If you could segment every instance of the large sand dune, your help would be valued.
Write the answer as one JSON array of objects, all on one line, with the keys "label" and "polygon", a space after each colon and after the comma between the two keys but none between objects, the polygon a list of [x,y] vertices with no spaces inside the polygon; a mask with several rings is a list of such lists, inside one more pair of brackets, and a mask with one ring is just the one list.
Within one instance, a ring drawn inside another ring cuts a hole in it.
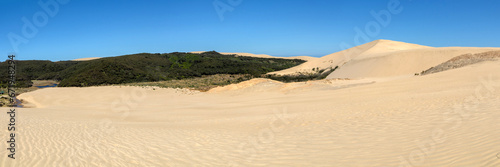
[{"label": "large sand dune", "polygon": [[396,51],[375,56],[363,56],[357,57],[343,65],[337,70],[330,74],[327,78],[359,78],[382,77],[386,77],[402,75],[412,75],[428,69],[454,57],[469,53],[473,54],[478,53],[495,50],[500,50],[499,48],[468,48],[446,47],[444,48],[437,48],[417,49]]},{"label": "large sand dune", "polygon": [[375,41],[358,46],[345,50],[328,55],[322,57],[305,63],[295,67],[288,69],[271,73],[274,74],[294,74],[298,72],[311,72],[313,68],[317,68],[324,69],[332,67],[339,66],[339,67],[352,60],[361,58],[374,57],[388,53],[404,50],[408,50],[426,48],[431,48],[431,47],[394,41],[386,40],[375,40]]},{"label": "large sand dune", "polygon": [[270,73],[273,74],[295,74],[299,72],[312,72],[312,69],[317,67],[323,69],[339,66],[337,70],[330,74],[327,78],[349,78],[356,79],[363,78],[386,77],[405,75],[412,75],[428,69],[454,57],[470,53],[472,54],[496,50],[500,50],[500,48],[483,48],[461,47],[448,47],[438,48],[387,40],[377,40],[372,42],[316,59],[307,62],[298,66],[288,69]]},{"label": "large sand dune", "polygon": [[[2,157],[0,166],[225,166],[422,166],[500,166],[500,159],[496,157],[500,150],[500,129],[495,127],[500,119],[500,72],[500,61],[488,61],[460,68],[423,76],[402,77],[383,80],[327,80],[308,83],[307,91],[284,91],[287,86],[298,87],[267,80],[253,80],[236,86],[217,89],[207,93],[170,89],[126,87],[50,88],[24,94],[20,96],[34,108],[18,108],[18,148],[15,161]],[[1,128],[6,129],[7,119],[0,119]],[[2,139],[7,139],[6,133],[0,133]]]}]

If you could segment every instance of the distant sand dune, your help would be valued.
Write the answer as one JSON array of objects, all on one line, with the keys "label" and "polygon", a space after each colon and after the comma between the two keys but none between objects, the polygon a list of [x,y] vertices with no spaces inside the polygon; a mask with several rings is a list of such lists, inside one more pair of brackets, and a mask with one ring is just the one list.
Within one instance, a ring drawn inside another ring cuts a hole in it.
[{"label": "distant sand dune", "polygon": [[[234,53],[224,52],[220,52],[220,54],[231,55],[247,56],[250,57],[267,58],[275,58],[292,59],[299,59],[308,61],[317,59],[319,58],[307,56],[302,56],[284,57],[277,57],[264,54],[260,54],[244,53]],[[190,52],[193,53],[202,53],[205,51],[196,51],[194,52]]]},{"label": "distant sand dune", "polygon": [[83,58],[71,60],[74,61],[86,61],[98,59],[103,58],[101,57],[92,57],[88,58]]}]

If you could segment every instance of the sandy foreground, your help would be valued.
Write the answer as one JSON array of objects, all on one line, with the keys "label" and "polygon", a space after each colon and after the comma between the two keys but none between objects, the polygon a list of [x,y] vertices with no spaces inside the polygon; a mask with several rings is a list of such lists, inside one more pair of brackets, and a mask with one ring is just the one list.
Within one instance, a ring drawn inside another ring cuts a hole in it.
[{"label": "sandy foreground", "polygon": [[[128,87],[48,88],[22,94],[19,98],[24,99],[28,108],[19,108],[16,117],[16,133],[17,147],[15,160],[7,159],[7,142],[2,142],[3,151],[0,166],[222,166],[493,166],[500,166],[500,111],[500,61],[486,61],[460,68],[423,76],[387,74],[383,77],[366,77],[348,80],[338,79],[286,84],[264,79],[256,79],[203,92],[175,89]],[[5,114],[0,120],[0,139],[8,140],[7,129],[8,119]],[[4,114],[8,108],[2,108]]]}]

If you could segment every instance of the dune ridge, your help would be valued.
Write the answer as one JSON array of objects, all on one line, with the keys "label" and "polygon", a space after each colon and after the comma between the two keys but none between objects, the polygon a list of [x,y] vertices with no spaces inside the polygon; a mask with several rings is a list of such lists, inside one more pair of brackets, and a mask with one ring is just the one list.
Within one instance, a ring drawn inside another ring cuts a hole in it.
[{"label": "dune ridge", "polygon": [[393,52],[403,50],[408,50],[422,48],[431,48],[431,47],[414,44],[407,43],[388,40],[376,40],[371,42],[345,50],[327,55],[317,59],[313,60],[292,68],[280,71],[270,73],[272,74],[278,74],[282,75],[287,74],[294,74],[298,72],[311,72],[311,69],[314,68],[319,67],[320,69],[324,69],[337,66],[341,67],[344,64],[354,59],[366,57],[372,57],[377,56],[381,54]]},{"label": "dune ridge", "polygon": [[[316,57],[306,56],[299,56],[285,57],[281,57],[273,56],[265,54],[261,54],[243,53],[239,53],[233,52],[235,53],[227,52],[220,52],[220,54],[229,55],[247,56],[250,57],[267,58],[275,58],[292,59],[299,59],[307,61],[318,59]],[[193,53],[202,53],[205,51],[193,51],[195,52],[190,52]]]},{"label": "dune ridge", "polygon": [[91,57],[87,58],[82,58],[71,60],[74,61],[86,61],[98,59],[103,58],[101,57]]},{"label": "dune ridge", "polygon": [[337,78],[348,78],[355,79],[366,78],[389,77],[408,75],[412,75],[428,69],[454,57],[465,54],[473,54],[491,51],[500,50],[500,48],[457,47],[444,47],[438,48],[388,40],[376,40],[369,43],[338,52],[313,60],[307,62],[295,67],[275,72],[269,74],[290,75],[301,73],[313,72],[312,69],[318,67],[321,69],[340,67],[332,73],[326,78],[330,79]]}]

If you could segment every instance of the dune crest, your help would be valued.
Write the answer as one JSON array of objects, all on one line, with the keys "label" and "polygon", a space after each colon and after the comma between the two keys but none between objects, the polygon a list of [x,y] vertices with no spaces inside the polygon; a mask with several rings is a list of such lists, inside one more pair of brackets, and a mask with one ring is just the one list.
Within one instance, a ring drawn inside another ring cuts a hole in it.
[{"label": "dune crest", "polygon": [[490,51],[500,50],[500,48],[461,47],[442,47],[438,48],[402,42],[387,40],[375,40],[375,41],[341,51],[313,60],[304,63],[298,66],[283,70],[269,73],[271,74],[286,75],[291,75],[299,73],[304,73],[313,72],[313,68],[325,69],[339,67],[339,68],[328,76],[327,79],[342,78],[360,79],[361,78],[379,78],[383,77],[408,76],[421,72],[459,55],[468,54],[473,54]]},{"label": "dune crest", "polygon": [[324,69],[332,67],[333,68],[337,66],[341,67],[344,64],[354,59],[366,57],[372,57],[377,56],[381,54],[399,51],[404,50],[408,50],[426,48],[431,48],[431,47],[401,42],[388,40],[376,40],[371,42],[345,50],[327,55],[317,59],[309,61],[298,66],[294,67],[280,71],[269,73],[272,74],[281,74],[279,75],[294,74],[300,72],[311,72],[313,68],[317,68]]},{"label": "dune crest", "polygon": [[359,56],[343,65],[338,69],[329,75],[327,78],[350,78],[354,79],[376,77],[386,77],[406,75],[413,75],[421,72],[446,61],[454,57],[468,53],[473,54],[496,50],[500,50],[500,48],[471,48],[449,47],[443,48],[428,48],[405,50],[396,51],[375,55],[365,55]]}]

